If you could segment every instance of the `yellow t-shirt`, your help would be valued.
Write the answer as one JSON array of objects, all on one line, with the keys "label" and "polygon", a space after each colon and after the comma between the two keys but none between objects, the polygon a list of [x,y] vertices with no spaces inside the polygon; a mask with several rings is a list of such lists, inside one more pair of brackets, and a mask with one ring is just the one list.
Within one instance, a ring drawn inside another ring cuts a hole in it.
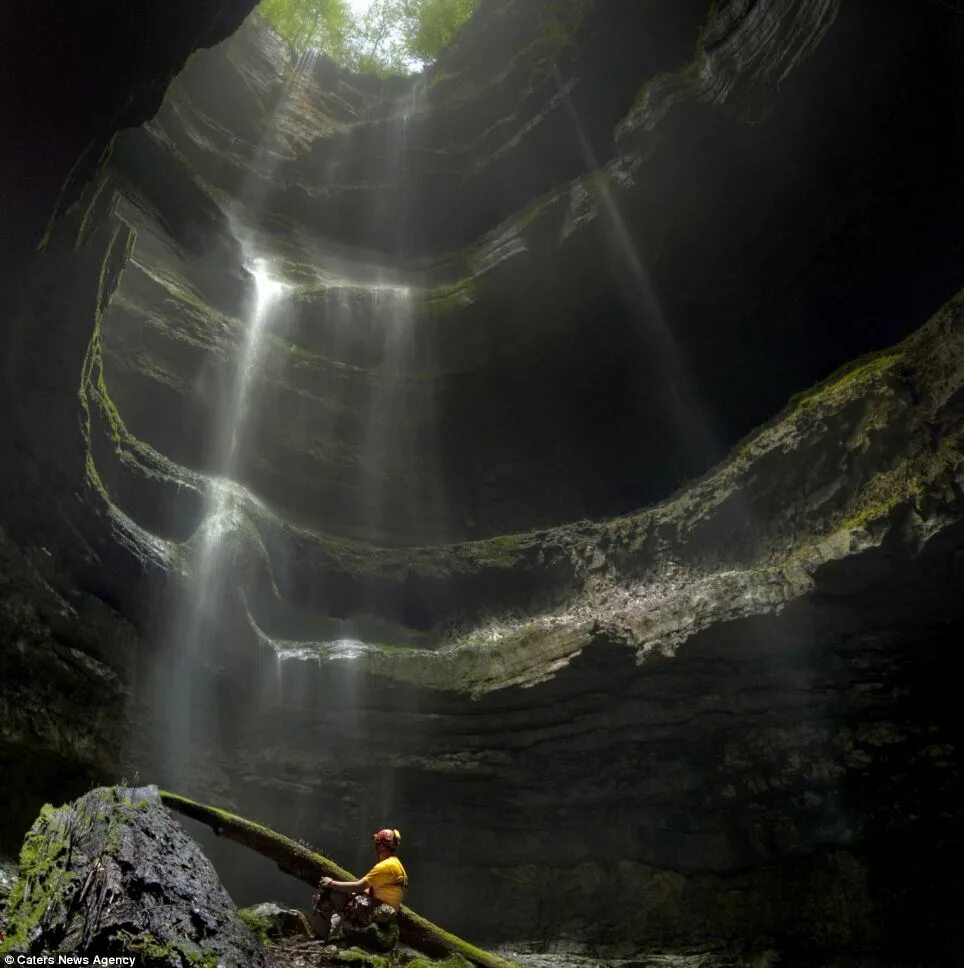
[{"label": "yellow t-shirt", "polygon": [[377,863],[363,878],[370,886],[376,899],[397,909],[401,906],[405,889],[408,883],[407,875],[401,862],[396,856],[391,856]]}]

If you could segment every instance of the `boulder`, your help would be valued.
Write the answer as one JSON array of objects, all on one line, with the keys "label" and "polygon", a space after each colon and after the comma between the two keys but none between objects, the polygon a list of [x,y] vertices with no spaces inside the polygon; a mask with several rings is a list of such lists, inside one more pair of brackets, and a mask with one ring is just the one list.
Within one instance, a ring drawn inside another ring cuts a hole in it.
[{"label": "boulder", "polygon": [[4,954],[102,956],[136,956],[137,964],[154,968],[182,968],[199,965],[232,968],[259,968],[265,964],[261,944],[244,925],[208,859],[161,805],[156,788],[99,788],[60,808],[45,806],[25,839],[20,858],[20,878],[14,885],[7,908],[7,936],[0,949]]},{"label": "boulder", "polygon": [[265,902],[240,909],[238,913],[242,922],[264,942],[268,943],[287,938],[303,938],[312,936],[312,932],[304,914],[300,911],[284,907],[274,902]]}]

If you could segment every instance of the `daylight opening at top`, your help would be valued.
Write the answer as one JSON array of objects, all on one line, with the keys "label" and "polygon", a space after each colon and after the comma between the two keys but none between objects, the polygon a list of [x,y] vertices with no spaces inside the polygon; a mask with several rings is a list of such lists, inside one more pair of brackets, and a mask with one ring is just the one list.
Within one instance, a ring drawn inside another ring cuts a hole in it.
[{"label": "daylight opening at top", "polygon": [[479,0],[263,0],[257,10],[297,49],[317,48],[341,65],[360,72],[382,74],[414,74],[435,60],[452,41],[458,30],[475,10]]}]

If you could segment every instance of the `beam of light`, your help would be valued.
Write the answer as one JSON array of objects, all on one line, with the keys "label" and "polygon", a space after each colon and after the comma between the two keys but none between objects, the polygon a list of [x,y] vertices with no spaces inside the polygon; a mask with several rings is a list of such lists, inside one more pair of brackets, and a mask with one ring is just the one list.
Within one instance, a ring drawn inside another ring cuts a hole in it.
[{"label": "beam of light", "polygon": [[[594,184],[601,206],[626,267],[633,281],[635,293],[639,303],[639,315],[646,323],[650,336],[655,337],[669,372],[665,385],[672,405],[671,413],[681,438],[689,443],[691,452],[703,462],[718,451],[703,407],[698,404],[694,387],[676,340],[657,297],[652,280],[625,220],[605,178],[599,177]],[[604,171],[569,96],[569,91],[556,65],[553,70],[561,100],[572,123],[588,171],[594,173]]]}]

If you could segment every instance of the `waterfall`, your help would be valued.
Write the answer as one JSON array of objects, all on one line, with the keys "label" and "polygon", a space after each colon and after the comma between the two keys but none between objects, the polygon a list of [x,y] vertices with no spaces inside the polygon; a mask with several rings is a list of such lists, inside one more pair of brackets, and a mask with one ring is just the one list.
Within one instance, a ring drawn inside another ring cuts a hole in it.
[{"label": "waterfall", "polygon": [[355,471],[357,494],[365,519],[356,531],[360,537],[378,542],[413,522],[426,520],[426,508],[440,508],[439,467],[434,387],[418,375],[431,371],[428,341],[418,336],[424,323],[424,292],[405,260],[412,174],[409,156],[413,121],[418,115],[425,93],[425,82],[419,78],[408,93],[393,103],[393,114],[364,123],[371,137],[356,137],[351,126],[330,153],[322,171],[329,183],[347,169],[364,169],[374,156],[380,163],[382,179],[389,184],[370,212],[369,236],[380,243],[375,265],[368,254],[337,258],[337,274],[327,277],[325,309],[319,321],[327,333],[326,345],[334,349],[348,345],[362,333],[366,342],[363,359],[365,385],[359,403],[362,440]]},{"label": "waterfall", "polygon": [[[258,700],[266,710],[285,706],[291,697],[288,670],[307,660],[305,653],[262,631],[249,609],[254,570],[262,566],[256,515],[272,513],[248,485],[266,424],[264,380],[270,368],[289,358],[281,349],[285,317],[302,327],[311,347],[327,346],[328,374],[311,390],[338,401],[346,371],[353,381],[348,428],[338,425],[345,408],[333,407],[329,418],[313,429],[321,446],[344,447],[354,520],[349,524],[354,536],[379,543],[425,532],[425,523],[437,519],[439,489],[434,384],[418,376],[431,371],[425,340],[418,337],[424,294],[418,274],[405,262],[404,245],[411,173],[407,161],[412,130],[425,90],[420,83],[391,105],[390,115],[353,123],[338,132],[329,153],[315,162],[325,185],[374,159],[389,185],[370,215],[369,235],[379,243],[377,252],[334,250],[319,239],[315,244],[317,284],[296,287],[285,281],[289,256],[265,225],[273,179],[285,177],[278,167],[298,158],[305,129],[293,109],[308,95],[318,55],[310,52],[291,66],[258,144],[250,144],[249,171],[234,200],[222,206],[250,292],[213,420],[202,519],[192,538],[183,547],[180,588],[168,608],[166,641],[153,682],[160,723],[158,757],[171,781],[190,789],[194,778],[212,768],[203,758],[258,720],[257,710],[247,706],[247,719],[223,693],[225,665],[259,658],[237,652],[260,640],[270,654],[264,693]],[[348,667],[375,642],[391,641],[391,633],[365,628],[366,616],[333,619],[306,606],[305,615],[327,657],[337,661],[351,708],[364,709],[364,697],[350,695],[356,684]],[[342,349],[358,358],[348,367],[341,367]],[[357,127],[375,138],[355,137]]]},{"label": "waterfall", "polygon": [[413,362],[413,336],[412,291],[406,286],[371,287],[367,304],[373,320],[373,339],[378,347],[378,357],[371,374],[370,393],[362,464],[372,525],[380,531],[387,523],[386,501],[391,492],[397,505],[411,504],[410,470],[406,463],[413,460],[418,444],[415,434],[406,379],[410,378]]},{"label": "waterfall", "polygon": [[257,382],[262,371],[268,334],[286,287],[273,276],[269,260],[257,256],[248,264],[255,291],[243,323],[235,375],[216,429],[219,453],[217,473],[208,478],[203,519],[188,548],[190,580],[185,583],[170,611],[167,647],[160,657],[166,667],[155,679],[155,702],[167,713],[166,730],[161,733],[161,755],[171,779],[185,783],[191,769],[198,766],[195,755],[204,737],[219,726],[217,719],[210,721],[207,716],[217,707],[212,701],[207,663],[218,664],[215,650],[210,646],[222,636],[226,618],[234,598],[238,544],[245,527],[245,508],[254,498],[236,480],[248,441],[250,424],[258,409]]}]

